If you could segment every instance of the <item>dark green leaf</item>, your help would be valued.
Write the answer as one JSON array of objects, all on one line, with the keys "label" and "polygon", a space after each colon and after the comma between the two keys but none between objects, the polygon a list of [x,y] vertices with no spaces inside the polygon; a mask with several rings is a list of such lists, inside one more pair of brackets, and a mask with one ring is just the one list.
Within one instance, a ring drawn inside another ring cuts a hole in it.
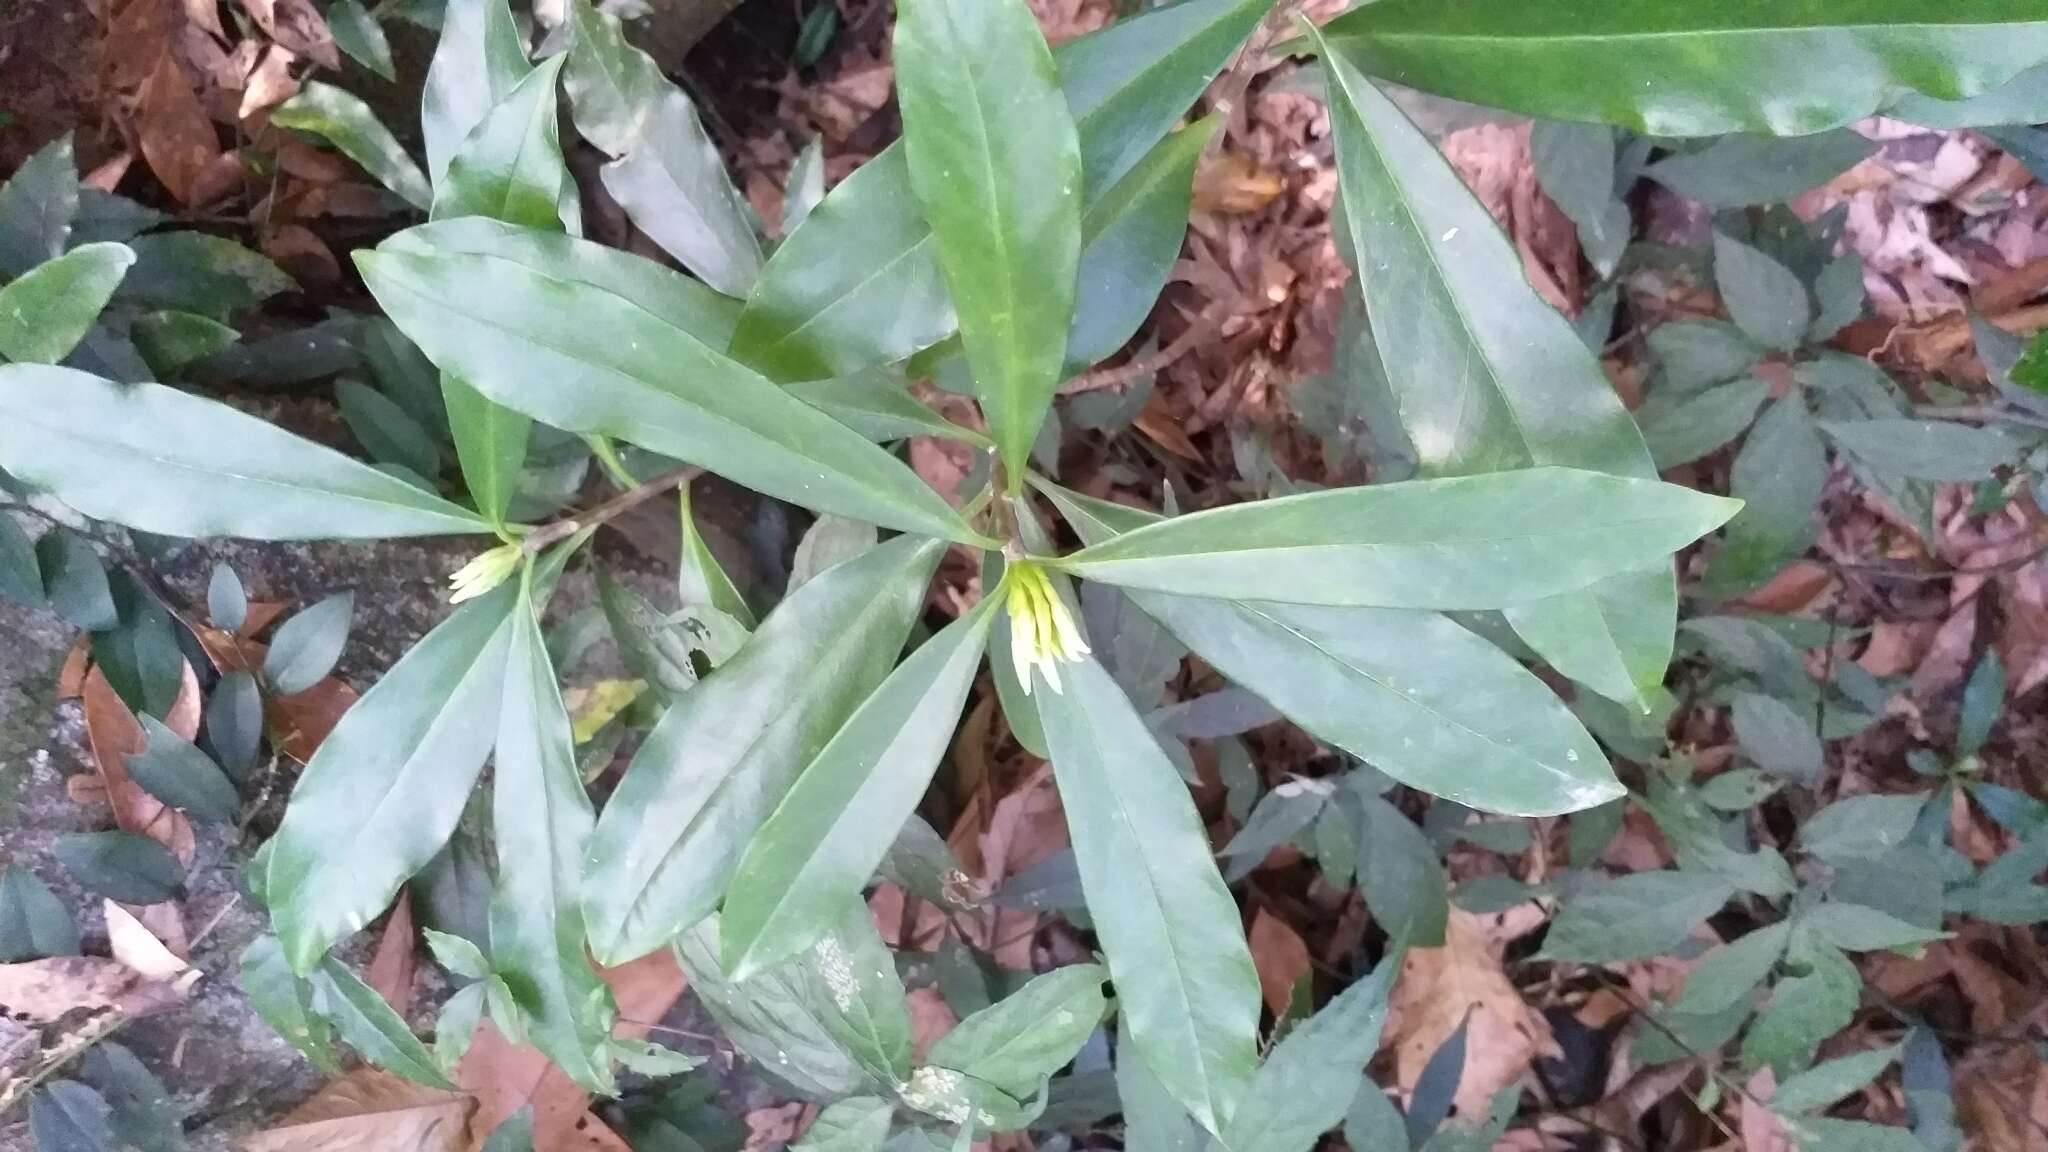
[{"label": "dark green leaf", "polygon": [[563,58],[559,56],[531,70],[490,108],[463,141],[434,192],[431,217],[436,220],[481,216],[528,228],[552,230],[562,227],[561,211],[566,191],[573,221],[574,191],[563,157],[556,120],[557,84]]},{"label": "dark green leaf", "polygon": [[342,593],[323,600],[286,620],[274,633],[263,663],[263,677],[273,691],[282,695],[294,695],[308,690],[331,673],[346,643],[353,618],[353,593]]},{"label": "dark green leaf", "polygon": [[224,675],[208,699],[204,717],[207,742],[230,777],[237,781],[246,781],[255,768],[264,732],[264,718],[261,691],[255,677],[246,671],[236,670]]},{"label": "dark green leaf", "polygon": [[1760,205],[1789,199],[1834,179],[1874,153],[1878,144],[1854,132],[1844,129],[1788,138],[1742,134],[1726,136],[1702,148],[1669,156],[1645,168],[1644,174],[1684,196],[1714,210]]},{"label": "dark green leaf", "polygon": [[605,1046],[613,1015],[607,988],[586,959],[579,881],[595,816],[577,767],[571,724],[545,646],[527,578],[512,609],[493,775],[492,823],[499,870],[491,904],[490,931],[494,972],[506,981],[525,1016],[531,1042],[580,1085],[593,1092],[615,1092]]},{"label": "dark green leaf", "polygon": [[430,1052],[384,998],[339,961],[331,957],[322,960],[307,978],[313,989],[313,1011],[333,1025],[338,1034],[367,1061],[400,1077],[436,1088],[453,1089]]},{"label": "dark green leaf", "polygon": [[1210,115],[1165,138],[1113,185],[1090,198],[1081,218],[1082,241],[1072,319],[1064,357],[1069,369],[1085,367],[1110,356],[1132,338],[1151,311],[1183,246],[1192,199],[1194,173],[1199,160],[1222,120]]},{"label": "dark green leaf", "polygon": [[882,939],[864,900],[850,898],[829,930],[820,936],[793,968],[805,1001],[828,1035],[878,1084],[902,1084],[912,1075],[912,1023],[894,957]]},{"label": "dark green leaf", "polygon": [[1839,448],[1878,472],[1915,479],[1974,483],[1991,477],[1997,468],[2014,463],[2021,447],[1996,430],[1939,420],[1876,419],[1859,421],[1822,421],[1820,427]]},{"label": "dark green leaf", "polygon": [[64,253],[79,207],[80,185],[71,136],[68,132],[37,150],[0,187],[0,278],[13,279]]},{"label": "dark green leaf", "polygon": [[383,393],[352,379],[343,379],[336,382],[335,393],[342,417],[373,460],[381,464],[396,464],[429,480],[440,473],[441,450],[430,433],[397,403]]},{"label": "dark green leaf", "polygon": [[140,1152],[179,1152],[184,1148],[183,1127],[184,1111],[171,1100],[166,1088],[132,1052],[117,1043],[103,1042],[88,1050],[82,1063],[82,1076],[112,1108],[111,1125],[118,1138]]},{"label": "dark green leaf", "polygon": [[[769,261],[736,330],[731,353],[776,380],[824,379],[894,362],[944,340],[956,328],[953,307],[938,266],[935,245],[912,190],[903,147],[891,145],[834,188]],[[1185,0],[1150,10],[1065,45],[1054,53],[1069,111],[1077,123],[1084,173],[1084,208],[1128,171],[1175,125],[1269,8],[1272,0]]]},{"label": "dark green leaf", "polygon": [[534,1152],[535,1142],[533,1105],[530,1101],[502,1120],[493,1130],[479,1152]]},{"label": "dark green leaf", "polygon": [[740,980],[803,951],[833,924],[844,901],[857,895],[886,854],[896,832],[924,794],[953,733],[983,653],[997,598],[991,596],[917,649],[863,701],[802,772],[752,839],[734,872],[724,905],[722,926],[725,967]]},{"label": "dark green leaf", "polygon": [[42,488],[87,515],[151,532],[180,537],[231,536],[259,539],[384,537],[479,532],[486,527],[474,514],[356,461],[217,402],[156,385],[122,385],[62,367],[0,365],[0,465],[32,487]]},{"label": "dark green leaf", "polygon": [[1790,921],[1785,921],[1758,929],[1706,953],[1687,976],[1682,994],[1671,1007],[1672,1012],[1690,1015],[1704,1015],[1724,1012],[1746,1001],[1752,992],[1770,975],[1785,952],[1791,933]]},{"label": "dark green leaf", "polygon": [[[1219,1147],[1234,1152],[1310,1152],[1321,1134],[1344,1120],[1365,1065],[1377,1047],[1387,1011],[1387,995],[1401,964],[1399,955],[1384,958],[1370,976],[1350,986],[1319,1011],[1290,1031],[1265,1059],[1221,1136]],[[1378,1091],[1369,1081],[1363,1090]]]},{"label": "dark green leaf", "polygon": [[1814,280],[1813,289],[1819,308],[1806,336],[1807,343],[1824,342],[1831,339],[1861,315],[1867,296],[1864,280],[1864,264],[1861,256],[1852,250],[1828,263]]},{"label": "dark green leaf", "polygon": [[1174,1098],[1213,1132],[1224,1124],[1254,1075],[1260,999],[1257,977],[1234,902],[1215,867],[1202,825],[1185,785],[1138,714],[1099,663],[1086,658],[1063,669],[1064,692],[1043,691],[1035,696],[1071,831],[1083,889],[1115,984],[1122,1032],[1131,1044],[1123,1059],[1138,1053]]},{"label": "dark green leaf", "polygon": [[1810,713],[1802,715],[1780,699],[1756,693],[1745,692],[1736,696],[1731,709],[1734,728],[1739,746],[1747,758],[1768,773],[1801,782],[1813,782],[1824,767],[1825,750],[1815,728],[1815,717]]},{"label": "dark green leaf", "polygon": [[[645,273],[617,268],[621,262],[646,262],[568,238],[532,239],[532,248],[566,253],[551,265],[531,265],[512,257],[467,255],[438,244],[440,224],[395,236],[376,252],[356,253],[367,282],[395,321],[441,366],[505,405],[565,431],[610,436],[701,465],[766,493],[870,522],[962,540],[978,540],[953,510],[906,466],[842,425],[721,354],[671,316],[675,304],[652,312],[621,291],[640,292]],[[604,266],[601,279],[580,277],[578,263]]]},{"label": "dark green leaf", "polygon": [[1050,53],[1031,10],[1022,0],[920,0],[903,8],[895,27],[894,54],[909,177],[933,234],[938,261],[956,307],[963,345],[983,412],[1010,478],[1009,491],[1018,491],[1031,447],[1063,373],[1065,336],[1071,321],[1081,238],[1081,165],[1078,139]]},{"label": "dark green leaf", "polygon": [[315,80],[303,84],[298,93],[270,111],[273,125],[319,136],[346,154],[383,185],[415,207],[424,210],[433,202],[433,193],[426,176],[366,102],[343,90]]},{"label": "dark green leaf", "polygon": [[877,534],[873,525],[829,515],[816,520],[800,539],[793,558],[785,594],[794,591],[822,572],[874,548],[877,543]]},{"label": "dark green leaf", "polygon": [[1796,933],[1785,962],[1792,973],[1777,981],[1769,1002],[1750,1027],[1740,1047],[1746,1066],[1773,1065],[1781,1077],[1811,1061],[1819,1045],[1853,1022],[1863,983],[1852,961],[1839,950]]},{"label": "dark green leaf", "polygon": [[1799,348],[1814,314],[1806,287],[1791,270],[1764,252],[1718,231],[1714,234],[1714,269],[1718,290],[1732,320],[1748,336],[1764,346],[1787,352]]},{"label": "dark green leaf", "polygon": [[1979,751],[1987,741],[2004,707],[2007,681],[2003,660],[1995,647],[1987,647],[1966,682],[1958,725],[1956,752],[1963,756],[1972,755]]},{"label": "dark green leaf", "polygon": [[[1386,374],[1423,474],[1452,477],[1555,464],[1653,481],[1657,472],[1639,432],[1590,350],[1522,277],[1520,258],[1489,214],[1430,140],[1342,57],[1324,53],[1347,229]],[[1662,682],[1676,617],[1676,581],[1664,556],[1651,556],[1607,572],[1597,586],[1554,589],[1572,594],[1550,603],[1530,595],[1508,615],[1518,634],[1559,671],[1620,702],[1640,708],[1642,691]]]},{"label": "dark green leaf", "polygon": [[1629,241],[1632,223],[1627,205],[1616,194],[1616,140],[1610,127],[1543,120],[1533,126],[1530,145],[1534,170],[1540,186],[1574,224],[1583,250],[1596,270],[1605,275],[1612,272]]},{"label": "dark green leaf", "polygon": [[[170,216],[126,198],[102,191],[93,186],[81,183],[77,186],[78,210],[69,241],[72,246],[101,242],[124,242],[165,222]],[[0,233],[6,229],[5,220],[0,220]]]},{"label": "dark green leaf", "polygon": [[[187,311],[220,320],[295,287],[293,280],[267,258],[224,237],[196,231],[175,231],[139,236],[128,243],[137,258],[116,293],[116,300],[157,308]],[[303,334],[291,333],[293,344],[303,344]]]},{"label": "dark green leaf", "polygon": [[1790,1114],[1824,1109],[1861,1090],[1877,1078],[1899,1055],[1899,1046],[1894,1046],[1855,1054],[1826,1062],[1791,1077],[1778,1084],[1768,1101],[1773,1111]]},{"label": "dark green leaf", "polygon": [[1736,0],[1703,6],[1668,0],[1591,8],[1486,0],[1446,6],[1426,0],[1382,0],[1330,22],[1326,34],[1358,67],[1383,78],[1441,95],[1544,117],[1620,124],[1653,135],[1696,136],[1748,130],[1793,136],[1838,127],[1887,108],[1914,92],[1952,101],[1991,90],[2048,55],[2048,24],[2027,0],[1990,0],[1931,11],[1915,0],[1874,0],[1843,11],[1815,8],[1789,14],[1771,0]]},{"label": "dark green leaf", "polygon": [[530,71],[521,36],[506,0],[447,0],[440,24],[440,39],[425,79],[421,118],[430,183],[438,188],[449,165],[469,135]]},{"label": "dark green leaf", "polygon": [[0,514],[0,597],[28,606],[40,605],[44,598],[44,580],[38,563],[35,544],[11,515]]},{"label": "dark green leaf", "polygon": [[390,46],[381,26],[359,0],[335,0],[323,13],[337,48],[386,81],[396,81],[396,74]]},{"label": "dark green leaf", "polygon": [[937,541],[896,540],[812,581],[778,607],[740,651],[677,702],[643,743],[599,819],[592,841],[585,885],[591,949],[605,963],[622,963],[652,950],[714,909],[747,842],[803,769],[887,675],[923,604],[925,586],[944,549]]},{"label": "dark green leaf", "polygon": [[1073,1059],[1104,1016],[1106,1002],[1101,989],[1109,974],[1100,966],[1090,964],[1065,967],[1037,976],[1013,994],[970,1015],[931,1046],[928,1062],[963,1072],[1019,1100],[1031,1098],[1048,1077]]},{"label": "dark green leaf", "polygon": [[12,963],[52,956],[78,954],[79,940],[70,912],[35,874],[18,864],[0,866],[0,963]]},{"label": "dark green leaf", "polygon": [[269,843],[265,890],[276,930],[295,969],[309,972],[334,942],[366,925],[386,908],[402,883],[432,860],[455,828],[496,736],[515,587],[507,586],[461,607],[409,652],[345,714],[303,772],[277,834]]},{"label": "dark green leaf", "polygon": [[58,837],[53,850],[70,875],[89,890],[125,903],[144,905],[159,903],[175,896],[184,881],[184,868],[167,848],[146,837],[126,831],[67,833]]},{"label": "dark green leaf", "polygon": [[[795,231],[826,193],[822,138],[814,137],[798,154],[790,169],[785,185],[780,234],[786,236]],[[814,11],[828,11],[836,18],[837,5],[821,5]]]},{"label": "dark green leaf", "polygon": [[145,714],[138,717],[148,740],[144,752],[126,758],[126,769],[129,775],[150,794],[167,804],[202,819],[225,822],[234,820],[242,805],[233,781],[202,751],[173,732],[153,716]]},{"label": "dark green leaf", "polygon": [[564,81],[580,133],[615,159],[600,171],[604,185],[642,231],[710,286],[731,297],[745,297],[761,272],[762,255],[745,199],[731,182],[690,98],[666,79],[653,59],[627,42],[616,19],[585,0],[572,0],[569,10],[571,38]]},{"label": "dark green leaf", "polygon": [[[119,624],[119,615],[113,599],[105,567],[90,543],[81,536],[66,529],[55,528],[35,540],[34,551],[41,568],[41,580],[52,606],[63,618],[78,627],[91,631],[110,630]],[[19,474],[12,460],[0,460],[0,464]],[[5,443],[4,429],[0,429],[0,443]]]},{"label": "dark green leaf", "polygon": [[0,357],[23,363],[54,364],[64,359],[87,333],[136,258],[132,250],[119,243],[96,243],[77,248],[36,268],[0,288]]},{"label": "dark green leaf", "polygon": [[1643,958],[1669,951],[1685,939],[1698,924],[1720,909],[1734,893],[1724,881],[1707,875],[1667,870],[1624,875],[1603,886],[1586,890],[1565,902],[1544,939],[1543,954],[1553,959],[1598,964]]},{"label": "dark green leaf", "polygon": [[737,1049],[751,1057],[765,1072],[807,1097],[822,1101],[836,1100],[872,1086],[872,1081],[821,1022],[811,996],[816,986],[804,963],[768,970],[744,982],[730,981],[717,959],[721,949],[718,917],[712,915],[684,932],[677,940],[676,955],[692,989]]},{"label": "dark green leaf", "polygon": [[799,68],[810,68],[823,58],[839,28],[839,12],[835,3],[819,3],[805,14],[799,29],[793,55],[794,64]]},{"label": "dark green leaf", "polygon": [[[880,1152],[889,1133],[893,1118],[893,1106],[879,1097],[863,1096],[835,1102],[824,1110],[800,1139],[791,1146],[793,1152]],[[825,3],[817,11],[836,12],[836,7]]]},{"label": "dark green leaf", "polygon": [[240,986],[257,1012],[270,1027],[323,1071],[336,1072],[340,1065],[332,1045],[332,1031],[329,1022],[312,1011],[312,984],[295,974],[287,963],[276,936],[260,936],[243,951],[239,962]]},{"label": "dark green leaf", "polygon": [[238,576],[230,565],[220,561],[215,566],[210,577],[207,598],[209,618],[216,627],[231,632],[238,632],[245,622],[248,605],[246,593]]},{"label": "dark green leaf", "polygon": [[1370,912],[1390,938],[1406,941],[1420,947],[1441,947],[1448,915],[1448,885],[1436,851],[1418,827],[1389,802],[1377,796],[1361,796],[1352,788],[1339,793],[1339,803],[1357,804],[1357,877]]},{"label": "dark green leaf", "polygon": [[883,369],[869,369],[845,377],[788,384],[788,391],[874,441],[887,442],[918,436],[936,436],[984,446],[988,443],[982,434],[951,422],[913,396],[904,383]]},{"label": "dark green leaf", "polygon": [[670,621],[638,592],[620,583],[601,567],[598,572],[599,602],[627,670],[634,676],[645,680],[668,699],[678,699],[698,681],[691,652],[702,645],[684,625]]},{"label": "dark green leaf", "polygon": [[1650,332],[1648,342],[1656,357],[1659,374],[1659,388],[1691,393],[1703,386],[1731,380],[1743,375],[1761,358],[1763,351],[1738,328],[1720,320],[1692,320],[1661,325]]},{"label": "dark green leaf", "polygon": [[1731,523],[1725,539],[1712,559],[1706,582],[1717,594],[1738,595],[1764,583],[1788,560],[1805,551],[1819,530],[1814,516],[1828,475],[1827,454],[1801,395],[1795,391],[1773,402],[1757,422],[1733,462],[1731,493],[1746,505]]},{"label": "dark green leaf", "polygon": [[1804,925],[1818,937],[1837,948],[1855,952],[1913,948],[1943,938],[1946,933],[1903,921],[1878,909],[1834,899],[1816,906],[1805,916]]},{"label": "dark green leaf", "polygon": [[1770,382],[1755,376],[1748,376],[1708,388],[1689,396],[1673,396],[1667,401],[1665,392],[1655,392],[1638,413],[1644,435],[1659,470],[1666,470],[1689,463],[1720,449],[1746,431],[1769,396]]},{"label": "dark green leaf", "polygon": [[29,1100],[29,1129],[39,1152],[113,1152],[118,1146],[110,1125],[111,1108],[99,1093],[84,1085],[70,1080],[59,1080],[41,1087]]},{"label": "dark green leaf", "polygon": [[[1063,558],[1058,566],[1081,578],[1184,595],[1331,605],[1450,609],[1526,604],[1656,562],[1729,518],[1736,503],[1658,482],[1546,466],[1513,472],[1332,490],[1214,509],[1149,525]],[[1552,510],[1571,508],[1568,521]]]},{"label": "dark green leaf", "polygon": [[1865,794],[1838,800],[1817,812],[1799,829],[1798,842],[1801,849],[1828,863],[1879,857],[1905,842],[1929,796],[1922,794]]}]

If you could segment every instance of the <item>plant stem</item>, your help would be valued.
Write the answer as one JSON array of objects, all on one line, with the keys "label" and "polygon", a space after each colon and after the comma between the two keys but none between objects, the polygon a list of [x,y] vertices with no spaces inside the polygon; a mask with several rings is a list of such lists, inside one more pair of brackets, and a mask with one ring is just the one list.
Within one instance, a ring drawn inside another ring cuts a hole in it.
[{"label": "plant stem", "polygon": [[537,555],[553,544],[587,529],[599,526],[656,496],[685,484],[701,474],[701,468],[686,466],[668,472],[636,485],[584,511],[550,522],[525,535],[520,542],[522,550],[529,555]]}]

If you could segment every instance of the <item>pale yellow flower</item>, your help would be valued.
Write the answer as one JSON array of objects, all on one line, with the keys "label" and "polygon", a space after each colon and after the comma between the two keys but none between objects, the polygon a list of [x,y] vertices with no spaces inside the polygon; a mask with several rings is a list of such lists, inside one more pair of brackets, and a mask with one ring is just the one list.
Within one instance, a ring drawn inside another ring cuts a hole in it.
[{"label": "pale yellow flower", "polygon": [[1080,660],[1091,652],[1075,619],[1054,588],[1044,568],[1030,560],[1012,560],[1004,578],[1005,606],[1011,621],[1011,655],[1018,679],[1026,696],[1032,692],[1034,668],[1043,676],[1048,687],[1056,694],[1063,691],[1057,665]]},{"label": "pale yellow flower", "polygon": [[452,590],[451,603],[461,603],[480,596],[496,588],[518,570],[523,558],[523,552],[519,544],[511,543],[492,549],[473,558],[449,578]]}]

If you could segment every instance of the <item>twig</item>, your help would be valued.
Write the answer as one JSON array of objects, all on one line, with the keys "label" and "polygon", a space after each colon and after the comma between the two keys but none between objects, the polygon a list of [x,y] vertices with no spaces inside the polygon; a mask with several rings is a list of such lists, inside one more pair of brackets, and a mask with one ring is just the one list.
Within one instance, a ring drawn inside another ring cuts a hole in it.
[{"label": "twig", "polygon": [[525,535],[520,542],[522,550],[530,555],[537,554],[553,544],[585,530],[599,526],[656,496],[688,483],[702,472],[696,466],[685,466],[652,478],[583,511],[548,523]]},{"label": "twig", "polygon": [[1119,386],[1160,371],[1182,358],[1211,336],[1219,326],[1205,314],[1198,319],[1170,344],[1151,355],[1136,358],[1122,365],[1087,372],[1068,381],[1059,389],[1061,396]]},{"label": "twig", "polygon": [[1928,570],[1917,570],[1896,565],[1850,562],[1830,558],[1829,563],[1839,571],[1875,577],[1920,582],[1931,582],[1962,577],[1992,575],[2018,570],[2048,556],[2048,544],[2044,544],[2024,554],[1983,566],[1965,566]]}]

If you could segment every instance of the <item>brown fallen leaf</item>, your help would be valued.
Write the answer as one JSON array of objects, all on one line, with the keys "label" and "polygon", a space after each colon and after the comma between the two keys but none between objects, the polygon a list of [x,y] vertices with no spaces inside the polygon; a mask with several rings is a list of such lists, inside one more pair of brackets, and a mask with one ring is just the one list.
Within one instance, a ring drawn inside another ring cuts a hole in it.
[{"label": "brown fallen leaf", "polygon": [[413,992],[417,955],[415,928],[408,888],[401,889],[378,939],[378,943],[366,971],[365,982],[385,999],[401,1017],[408,1014]]},{"label": "brown fallen leaf", "polygon": [[1412,949],[1407,955],[1391,997],[1385,1042],[1395,1048],[1397,1083],[1410,1094],[1429,1059],[1464,1021],[1467,1025],[1467,1058],[1455,1098],[1459,1115],[1482,1114],[1492,1094],[1521,1077],[1537,1054],[1553,1047],[1546,1021],[1527,1004],[1503,971],[1502,949],[1509,940],[1534,929],[1536,922],[1509,915],[1480,917],[1452,907],[1444,947]]},{"label": "brown fallen leaf", "polygon": [[744,1120],[749,1131],[744,1146],[745,1152],[762,1152],[771,1147],[793,1143],[804,1127],[807,1105],[799,1101],[756,1109],[745,1114]]},{"label": "brown fallen leaf", "polygon": [[332,250],[309,229],[299,224],[287,224],[276,229],[262,239],[263,252],[300,283],[312,287],[337,284],[341,277],[340,266]]},{"label": "brown fallen leaf", "polygon": [[341,63],[327,22],[309,0],[240,0],[241,5],[272,40],[298,55],[312,59],[324,68],[338,70]]},{"label": "brown fallen leaf", "polygon": [[60,670],[57,684],[58,700],[78,699],[83,693],[84,679],[90,667],[89,637],[81,636],[70,649]]},{"label": "brown fallen leaf", "polygon": [[240,162],[220,147],[219,138],[191,83],[169,48],[165,49],[138,96],[136,124],[140,150],[151,170],[178,201],[189,206],[204,204],[226,192],[239,177]]},{"label": "brown fallen leaf", "polygon": [[[88,672],[83,684],[84,711],[89,744],[118,827],[156,839],[188,866],[192,861],[196,844],[191,826],[185,815],[155,799],[129,778],[125,770],[125,758],[142,752],[148,741],[138,721],[97,667]],[[187,663],[179,695],[163,720],[167,727],[188,741],[196,736],[200,714],[199,691],[196,675]]]},{"label": "brown fallen leaf", "polygon": [[468,1118],[475,1105],[469,1098],[420,1086],[367,1066],[335,1080],[273,1127],[244,1138],[244,1152],[459,1152],[463,1147]]},{"label": "brown fallen leaf", "polygon": [[82,956],[64,956],[0,966],[0,1012],[18,1023],[45,1024],[56,1022],[72,1012],[118,1010],[132,1017],[166,1009],[181,1001],[189,984],[151,980],[116,959]]},{"label": "brown fallen leaf", "polygon": [[1296,982],[1311,972],[1311,958],[1307,945],[1293,927],[1261,907],[1255,914],[1249,933],[1249,942],[1266,1007],[1276,1019],[1284,1015],[1291,1001]]},{"label": "brown fallen leaf", "polygon": [[911,1021],[914,1055],[921,1060],[934,1044],[957,1025],[958,1017],[937,988],[929,985],[910,989],[905,996]]},{"label": "brown fallen leaf", "polygon": [[1193,211],[1200,213],[1217,213],[1229,215],[1245,215],[1258,212],[1276,199],[1285,189],[1285,183],[1278,172],[1263,167],[1254,157],[1226,151],[1198,168],[1193,187]]},{"label": "brown fallen leaf", "polygon": [[112,14],[102,52],[106,80],[113,89],[128,90],[144,82],[155,68],[176,34],[184,27],[186,17],[178,0],[127,0],[123,3],[109,3]]},{"label": "brown fallen leaf", "polygon": [[124,906],[112,900],[104,900],[103,905],[110,950],[114,958],[147,980],[158,981],[173,981],[194,970],[139,918]]},{"label": "brown fallen leaf", "polygon": [[284,102],[299,91],[299,83],[291,69],[297,58],[290,50],[278,45],[272,45],[244,80],[242,95],[237,111],[237,117],[244,120]]}]

